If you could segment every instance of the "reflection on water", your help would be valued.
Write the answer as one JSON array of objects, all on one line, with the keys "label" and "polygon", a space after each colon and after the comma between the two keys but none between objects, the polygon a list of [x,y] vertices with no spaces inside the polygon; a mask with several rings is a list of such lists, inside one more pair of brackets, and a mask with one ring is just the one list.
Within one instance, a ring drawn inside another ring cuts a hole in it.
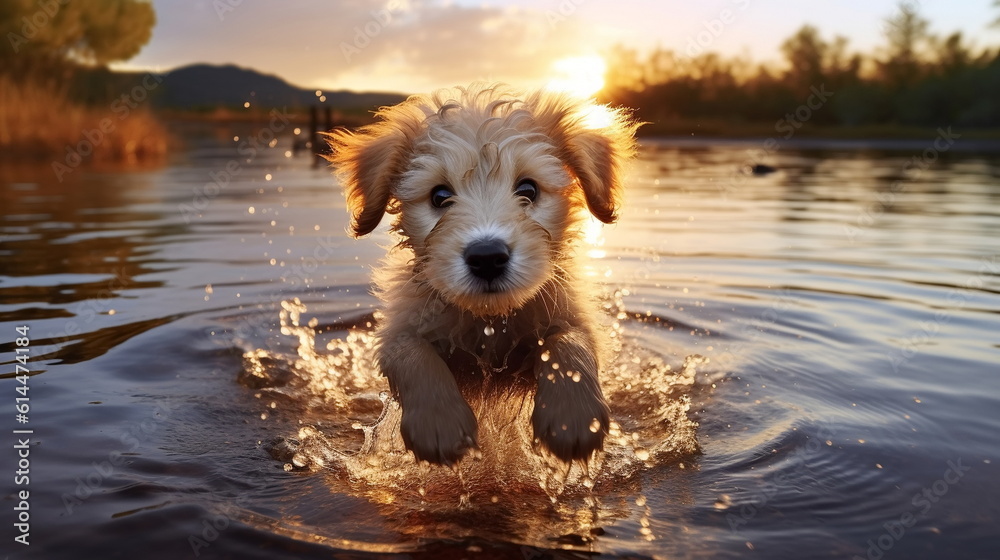
[{"label": "reflection on water", "polygon": [[[367,281],[388,237],[353,242],[344,232],[347,213],[328,173],[291,154],[287,137],[250,159],[241,158],[232,139],[256,133],[248,129],[190,138],[190,148],[161,169],[124,172],[80,171],[59,184],[46,166],[0,165],[0,342],[0,393],[13,394],[13,328],[27,323],[31,327],[32,552],[50,558],[106,557],[111,551],[141,551],[151,557],[369,557],[384,551],[426,557],[535,558],[592,552],[623,557],[809,557],[985,558],[994,555],[997,496],[1000,278],[1000,164],[994,147],[959,142],[924,171],[906,165],[927,147],[921,144],[806,143],[783,147],[763,161],[777,170],[761,177],[740,174],[755,143],[647,141],[634,168],[623,218],[590,238],[588,271],[605,290],[600,305],[617,354],[601,380],[617,425],[601,464],[554,470],[531,448],[522,401],[476,403],[484,433],[483,457],[452,470],[414,464],[397,439],[398,409],[384,397],[385,382],[372,371],[370,336],[378,312]],[[240,170],[208,198],[197,199],[231,161]],[[895,524],[906,514],[913,522],[901,534]]]}]

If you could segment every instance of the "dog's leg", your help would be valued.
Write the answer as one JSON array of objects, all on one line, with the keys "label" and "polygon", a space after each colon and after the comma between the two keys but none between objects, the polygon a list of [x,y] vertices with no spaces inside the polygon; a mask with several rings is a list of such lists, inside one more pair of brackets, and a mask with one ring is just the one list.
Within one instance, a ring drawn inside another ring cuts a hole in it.
[{"label": "dog's leg", "polygon": [[532,420],[535,438],[558,458],[564,461],[587,458],[596,450],[601,449],[609,428],[610,412],[600,387],[598,379],[598,366],[593,347],[588,338],[582,331],[567,331],[548,336],[535,364],[538,385],[535,398]]},{"label": "dog's leg", "polygon": [[406,333],[382,342],[379,359],[379,364],[402,408],[401,432],[404,443],[417,459],[439,464],[452,465],[462,458],[467,451],[477,448],[477,421],[473,412],[460,393],[452,373],[443,360],[425,339]]}]

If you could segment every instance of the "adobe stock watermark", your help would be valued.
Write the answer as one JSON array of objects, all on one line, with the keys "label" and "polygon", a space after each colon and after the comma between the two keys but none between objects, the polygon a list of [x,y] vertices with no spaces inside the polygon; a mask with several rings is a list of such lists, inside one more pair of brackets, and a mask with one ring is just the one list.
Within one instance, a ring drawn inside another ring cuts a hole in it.
[{"label": "adobe stock watermark", "polygon": [[901,170],[905,178],[893,182],[887,190],[875,193],[876,200],[868,205],[857,217],[854,224],[844,225],[845,233],[852,244],[871,227],[884,213],[896,204],[896,195],[904,191],[908,181],[914,181],[925,171],[938,160],[941,155],[951,149],[961,135],[954,132],[950,128],[937,128],[937,136],[931,145],[924,149],[919,156],[915,155],[904,163]]},{"label": "adobe stock watermark", "polygon": [[213,0],[212,5],[214,12],[215,10],[216,15],[220,22],[224,21],[225,17],[229,14],[233,12],[243,4],[243,0]]},{"label": "adobe stock watermark", "polygon": [[813,117],[815,113],[824,107],[835,93],[827,89],[825,83],[818,86],[810,86],[810,94],[806,101],[775,122],[774,129],[779,135],[768,138],[764,141],[761,147],[755,150],[747,150],[747,157],[742,166],[734,170],[727,183],[719,185],[719,189],[724,198],[733,192],[747,180],[750,175],[747,171],[780,149],[782,140],[786,141],[791,139],[802,126]]},{"label": "adobe stock watermark", "polygon": [[81,301],[78,306],[72,308],[73,318],[66,321],[60,333],[48,330],[45,339],[48,343],[39,350],[39,359],[46,359],[52,357],[60,349],[60,345],[69,339],[78,335],[82,332],[84,327],[94,322],[100,314],[109,313],[110,302],[117,297],[118,293],[128,288],[132,282],[132,278],[126,274],[126,268],[116,269],[114,275],[100,292],[94,297]]},{"label": "adobe stock watermark", "polygon": [[209,517],[204,518],[199,532],[189,535],[187,540],[194,556],[199,558],[204,549],[211,547],[221,536],[224,532],[240,519],[240,512],[249,505],[249,490],[259,491],[267,491],[272,485],[267,483],[262,483],[258,485],[253,485],[229,503],[223,505]]},{"label": "adobe stock watermark", "polygon": [[954,313],[966,306],[971,291],[981,289],[986,281],[992,276],[1000,275],[1000,255],[993,255],[988,258],[984,257],[975,275],[967,277],[960,288],[952,288],[946,296],[946,300],[950,307],[936,311],[932,321],[923,321],[919,323],[919,327],[906,338],[901,347],[886,355],[894,372],[899,373],[899,369],[919,353],[921,348],[929,343],[940,334],[942,328],[950,322]]},{"label": "adobe stock watermark", "polygon": [[561,0],[555,10],[550,9],[546,10],[545,15],[550,28],[554,28],[558,25],[566,21],[575,14],[579,7],[589,0]]},{"label": "adobe stock watermark", "polygon": [[242,173],[243,169],[242,161],[248,161],[253,159],[263,147],[267,147],[288,125],[291,117],[284,106],[280,111],[276,109],[271,110],[268,126],[257,131],[257,133],[241,141],[237,147],[237,153],[242,157],[229,160],[223,168],[209,173],[210,180],[200,187],[192,189],[194,194],[189,204],[182,203],[177,206],[187,224],[194,219],[201,216],[201,214],[208,206],[230,183],[233,179]]},{"label": "adobe stock watermark", "polygon": [[926,515],[948,492],[951,487],[960,482],[963,477],[970,471],[972,467],[962,464],[962,458],[953,461],[947,461],[947,468],[940,479],[925,487],[919,492],[913,495],[910,502],[913,508],[885,522],[882,526],[885,531],[878,536],[867,541],[866,556],[854,555],[851,560],[879,560],[896,545],[917,522],[921,516]]},{"label": "adobe stock watermark", "polygon": [[26,44],[38,34],[41,29],[49,25],[61,8],[69,3],[69,0],[40,0],[36,2],[38,9],[29,16],[22,17],[21,23],[20,34],[13,31],[8,32],[7,38],[14,53],[18,54],[22,46]]},{"label": "adobe stock watermark", "polygon": [[748,524],[782,489],[793,489],[797,487],[798,481],[790,480],[788,473],[797,471],[808,467],[809,458],[823,448],[822,442],[830,442],[834,433],[824,426],[820,426],[815,436],[810,438],[806,444],[795,449],[788,457],[789,465],[782,465],[781,469],[768,479],[763,481],[759,488],[751,494],[748,501],[740,505],[739,510],[726,514],[726,520],[732,532],[738,533],[742,527]]},{"label": "adobe stock watermark", "polygon": [[394,13],[400,11],[404,6],[403,0],[390,0],[386,7],[381,9],[370,12],[371,17],[364,25],[354,26],[354,34],[352,42],[342,41],[339,46],[346,62],[350,63],[352,58],[370,45],[394,19]]},{"label": "adobe stock watermark", "polygon": [[164,78],[162,75],[147,73],[138,85],[134,86],[128,93],[123,94],[112,102],[109,107],[111,112],[117,116],[117,121],[110,117],[103,117],[96,128],[81,131],[82,138],[76,145],[66,145],[66,154],[62,162],[53,160],[51,167],[58,181],[62,182],[65,176],[73,171],[87,158],[93,155],[95,149],[103,143],[109,134],[113,133],[117,127],[117,122],[123,121],[128,118],[132,111],[148,98],[151,91],[157,88]]},{"label": "adobe stock watermark", "polygon": [[[738,13],[731,7],[726,6],[719,11],[715,18],[703,20],[702,25],[703,29],[688,38],[682,57],[693,59],[707,51],[711,46],[724,32],[726,28],[736,22]],[[746,11],[750,4],[750,0],[730,0],[730,5],[740,12]]]},{"label": "adobe stock watermark", "polygon": [[[301,257],[298,263],[287,266],[279,277],[280,285],[306,290],[312,286],[315,274],[334,256],[342,252],[342,244],[348,239],[341,233],[339,234],[329,234],[317,237],[312,253]],[[246,340],[262,340],[264,348],[273,350],[281,345],[280,341],[272,336],[268,336],[271,330],[268,324],[255,320],[253,315],[243,313],[237,325],[227,331],[231,337]],[[259,305],[269,308],[282,307],[289,297],[286,290],[283,288],[265,293],[256,299]],[[214,336],[214,329],[209,327],[206,336]],[[228,347],[231,343],[220,339],[219,343]]]},{"label": "adobe stock watermark", "polygon": [[721,354],[719,358],[729,356],[736,358],[752,343],[754,339],[760,336],[766,327],[776,324],[781,314],[798,303],[798,299],[789,288],[784,288],[781,292],[779,298],[768,309],[752,320],[743,324],[740,330],[743,340],[734,345],[730,346]]},{"label": "adobe stock watermark", "polygon": [[127,462],[123,454],[134,452],[139,449],[142,442],[158,430],[160,426],[170,415],[173,409],[173,405],[164,399],[156,403],[154,416],[133,425],[125,432],[120,435],[119,442],[124,445],[124,449],[111,451],[105,460],[100,462],[94,461],[91,466],[91,470],[84,476],[75,478],[76,486],[72,493],[68,492],[62,494],[61,498],[67,515],[72,515],[77,507],[81,505],[102,488],[106,480],[115,474],[116,470],[121,468]]}]

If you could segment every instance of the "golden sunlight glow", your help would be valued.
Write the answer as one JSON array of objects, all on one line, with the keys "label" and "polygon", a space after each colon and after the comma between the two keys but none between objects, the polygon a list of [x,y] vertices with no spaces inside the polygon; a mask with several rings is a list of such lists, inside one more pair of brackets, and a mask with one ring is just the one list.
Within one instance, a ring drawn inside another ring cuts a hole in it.
[{"label": "golden sunlight glow", "polygon": [[603,105],[593,105],[585,109],[581,116],[581,124],[586,128],[596,130],[606,128],[613,124],[614,120],[614,115],[610,109]]},{"label": "golden sunlight glow", "polygon": [[582,231],[584,242],[594,248],[598,248],[604,245],[605,240],[603,236],[603,224],[598,220],[592,216],[588,216],[587,220],[583,225]]},{"label": "golden sunlight glow", "polygon": [[586,245],[586,254],[592,260],[583,264],[583,271],[585,276],[590,277],[597,277],[610,271],[610,268],[595,261],[606,258],[607,252],[603,247],[605,243],[605,238],[603,234],[603,224],[593,216],[588,214],[586,220],[582,225],[582,233],[583,239]]},{"label": "golden sunlight glow", "polygon": [[595,55],[569,57],[557,60],[551,65],[553,77],[547,84],[548,89],[565,92],[579,97],[588,98],[594,95],[604,87],[605,74],[607,69],[606,61],[601,56]]}]

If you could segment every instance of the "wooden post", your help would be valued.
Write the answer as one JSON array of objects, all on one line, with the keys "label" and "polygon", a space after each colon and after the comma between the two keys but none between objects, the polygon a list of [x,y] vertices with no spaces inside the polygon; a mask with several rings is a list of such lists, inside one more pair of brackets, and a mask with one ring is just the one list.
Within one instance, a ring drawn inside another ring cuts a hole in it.
[{"label": "wooden post", "polygon": [[314,157],[313,166],[318,167],[320,163],[319,150],[320,143],[319,140],[319,120],[318,109],[315,105],[310,107],[310,150]]},{"label": "wooden post", "polygon": [[[330,132],[333,128],[332,108],[329,106],[324,106],[325,128],[325,132]],[[326,154],[330,153],[330,149],[324,137],[321,141],[322,149],[316,152]]]}]

